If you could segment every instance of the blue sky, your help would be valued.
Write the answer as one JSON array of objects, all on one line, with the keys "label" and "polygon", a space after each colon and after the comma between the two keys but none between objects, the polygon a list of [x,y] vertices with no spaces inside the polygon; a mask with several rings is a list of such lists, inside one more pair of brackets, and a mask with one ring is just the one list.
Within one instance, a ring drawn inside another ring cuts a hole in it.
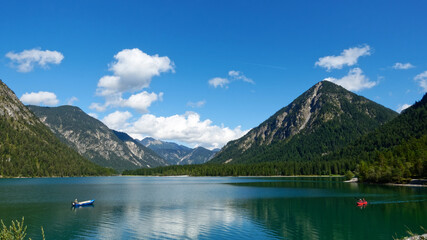
[{"label": "blue sky", "polygon": [[101,120],[113,129],[125,131],[138,139],[147,136],[179,142],[190,146],[221,147],[228,141],[239,137],[288,104],[311,86],[324,79],[336,82],[350,90],[396,111],[419,100],[427,90],[427,1],[248,1],[1,1],[0,6],[0,77],[24,103],[48,106],[72,104]]}]

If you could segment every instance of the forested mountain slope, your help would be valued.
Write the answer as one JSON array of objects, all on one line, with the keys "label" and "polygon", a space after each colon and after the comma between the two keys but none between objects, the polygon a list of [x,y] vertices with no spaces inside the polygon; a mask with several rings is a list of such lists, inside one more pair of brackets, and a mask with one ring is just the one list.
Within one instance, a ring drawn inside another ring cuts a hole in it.
[{"label": "forested mountain slope", "polygon": [[351,145],[334,154],[326,159],[333,160],[343,159],[360,162],[358,169],[359,176],[362,181],[379,182],[403,182],[411,178],[427,178],[427,93],[421,100],[402,112],[399,116],[370,133],[360,138]]},{"label": "forested mountain slope", "polygon": [[75,151],[62,142],[30,111],[23,105],[12,91],[0,80],[0,176],[7,177],[62,176],[102,175],[111,174],[113,170],[100,167],[84,158]]},{"label": "forested mountain slope", "polygon": [[323,80],[312,87],[301,95],[290,104],[279,111],[241,138],[228,143],[209,163],[227,163],[225,164],[288,161],[309,161],[318,159],[340,149],[365,134],[397,116],[397,113],[363,97],[357,95],[333,83]]},{"label": "forested mountain slope", "polygon": [[76,150],[83,156],[95,163],[106,167],[110,167],[120,171],[127,169],[134,169],[144,167],[153,167],[166,165],[164,161],[156,155],[154,155],[143,146],[133,144],[129,141],[129,145],[121,140],[104,124],[100,121],[84,113],[80,108],[72,106],[48,107],[28,106],[29,109],[34,112],[36,116],[58,136],[62,141]]}]

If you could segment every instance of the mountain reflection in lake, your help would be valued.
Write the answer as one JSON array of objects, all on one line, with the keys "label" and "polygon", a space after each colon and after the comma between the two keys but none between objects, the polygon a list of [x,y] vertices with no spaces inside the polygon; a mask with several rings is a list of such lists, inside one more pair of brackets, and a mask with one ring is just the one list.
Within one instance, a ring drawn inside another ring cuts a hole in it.
[{"label": "mountain reflection in lake", "polygon": [[[36,238],[40,235],[40,225],[44,228],[47,239],[284,239],[390,239],[394,236],[404,236],[407,227],[416,232],[427,220],[426,212],[427,208],[427,192],[425,188],[407,188],[370,185],[347,184],[336,178],[210,178],[200,177],[196,178],[162,177],[94,177],[84,178],[0,179],[0,216],[6,223],[13,219],[20,219],[25,215],[25,222],[28,226],[29,237]],[[77,197],[79,200],[96,199],[94,207],[71,209],[69,203]],[[355,197],[366,197],[370,203],[364,210],[355,206]]]}]

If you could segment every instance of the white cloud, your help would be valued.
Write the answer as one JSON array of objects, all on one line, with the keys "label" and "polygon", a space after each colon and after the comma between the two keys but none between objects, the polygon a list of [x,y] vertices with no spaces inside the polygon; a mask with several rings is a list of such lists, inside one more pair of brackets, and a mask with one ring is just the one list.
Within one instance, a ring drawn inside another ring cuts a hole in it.
[{"label": "white cloud", "polygon": [[328,56],[320,58],[319,59],[315,64],[315,66],[325,67],[329,71],[332,69],[342,69],[343,66],[352,66],[356,64],[358,60],[359,57],[369,55],[371,54],[370,49],[371,51],[370,46],[366,45],[363,47],[356,47],[343,50],[339,56]]},{"label": "white cloud", "polygon": [[405,70],[407,69],[414,68],[414,66],[410,63],[400,63],[398,62],[394,64],[393,67],[395,69]]},{"label": "white cloud", "polygon": [[414,77],[414,81],[415,79],[419,84],[420,87],[422,87],[424,92],[427,92],[427,71],[423,71],[425,72],[419,74]]},{"label": "white cloud", "polygon": [[150,107],[152,103],[159,100],[162,101],[163,96],[162,92],[158,94],[154,93],[149,93],[145,91],[142,92],[137,94],[135,94],[130,96],[129,99],[122,99],[119,104],[119,106],[124,107],[129,107],[134,109],[138,111],[139,112],[144,113],[148,112],[148,107]]},{"label": "white cloud", "polygon": [[27,104],[36,105],[43,105],[52,106],[56,105],[60,102],[59,101],[54,93],[50,92],[39,91],[38,93],[34,92],[30,93],[26,93],[22,95],[20,99],[23,103]]},{"label": "white cloud", "polygon": [[221,78],[219,77],[213,78],[208,81],[209,85],[213,86],[213,87],[217,88],[218,86],[224,88],[228,88],[228,84],[232,82],[233,81],[242,81],[247,82],[252,84],[256,84],[255,83],[252,79],[246,77],[243,73],[239,71],[232,70],[228,72],[228,78]]},{"label": "white cloud", "polygon": [[153,102],[158,101],[163,101],[163,91],[158,94],[154,93],[149,93],[145,91],[139,93],[131,95],[128,99],[123,99],[122,94],[118,93],[110,95],[111,96],[106,96],[106,100],[104,104],[92,103],[89,108],[95,110],[99,112],[103,112],[109,107],[127,107],[132,108],[136,110],[141,113],[146,113]]},{"label": "white cloud", "polygon": [[199,114],[192,112],[188,112],[182,115],[175,115],[167,117],[157,117],[151,114],[142,115],[138,120],[130,124],[130,126],[126,128],[121,128],[121,130],[126,132],[132,136],[142,138],[145,136],[150,136],[158,139],[179,141],[195,146],[197,145],[206,147],[212,149],[221,147],[231,140],[237,139],[244,135],[248,131],[243,131],[240,126],[233,129],[222,126],[213,125],[211,119],[201,120]]},{"label": "white cloud", "polygon": [[239,71],[231,70],[228,74],[231,79],[234,80],[242,80],[242,81],[250,83],[255,84],[255,83],[252,79],[248,78]]},{"label": "white cloud", "polygon": [[371,88],[378,84],[378,82],[372,82],[365,76],[360,68],[354,68],[349,71],[348,75],[345,76],[339,79],[333,78],[334,77],[325,78],[324,80],[332,82],[342,86],[343,87],[350,91],[359,91],[363,89]]},{"label": "white cloud", "polygon": [[401,104],[403,105],[399,105],[397,109],[397,113],[398,111],[399,113],[411,106],[412,105],[406,104]]},{"label": "white cloud", "polygon": [[132,49],[125,49],[117,53],[114,57],[117,60],[110,65],[109,70],[113,72],[113,75],[104,76],[99,80],[98,85],[97,93],[102,96],[106,96],[114,93],[133,92],[138,91],[149,86],[153,77],[158,76],[163,72],[174,71],[174,63],[167,57],[160,57],[156,54],[151,56],[137,48]]},{"label": "white cloud", "polygon": [[102,105],[98,103],[92,103],[89,107],[90,109],[95,110],[99,112],[101,112],[105,111],[107,107],[106,105]]},{"label": "white cloud", "polygon": [[206,103],[206,101],[204,100],[196,102],[191,102],[191,101],[187,103],[187,106],[189,106],[193,108],[199,108],[205,105]]},{"label": "white cloud", "polygon": [[78,98],[73,96],[73,97],[70,98],[67,103],[69,105],[73,105],[75,101],[78,101]]},{"label": "white cloud", "polygon": [[209,85],[213,86],[213,87],[217,88],[218,86],[224,88],[224,87],[227,88],[229,87],[227,85],[231,82],[227,79],[225,78],[215,77],[217,78],[213,78],[208,81]]},{"label": "white cloud", "polygon": [[114,57],[116,61],[110,64],[109,70],[113,72],[113,75],[107,75],[100,78],[98,83],[98,87],[96,91],[97,95],[105,97],[105,101],[104,104],[96,103],[92,103],[90,108],[100,112],[104,111],[109,107],[127,107],[132,108],[142,113],[146,113],[153,102],[158,101],[162,101],[163,93],[149,93],[145,91],[131,95],[128,99],[123,98],[123,94],[127,92],[133,93],[141,90],[149,86],[153,77],[169,71],[174,72],[174,63],[167,57],[160,57],[156,54],[151,56],[136,48],[132,49],[125,49],[117,53]]},{"label": "white cloud", "polygon": [[33,49],[29,50],[25,50],[19,53],[9,52],[6,55],[12,62],[16,64],[16,68],[17,68],[19,72],[31,72],[36,64],[44,68],[48,67],[48,64],[60,64],[64,58],[63,54],[57,51],[53,51],[47,50],[43,51],[38,49]]},{"label": "white cloud", "polygon": [[132,117],[132,114],[129,112],[128,111],[124,112],[118,111],[116,111],[106,116],[101,121],[111,129],[120,130],[118,129],[123,129],[129,126],[129,123],[126,122]]}]

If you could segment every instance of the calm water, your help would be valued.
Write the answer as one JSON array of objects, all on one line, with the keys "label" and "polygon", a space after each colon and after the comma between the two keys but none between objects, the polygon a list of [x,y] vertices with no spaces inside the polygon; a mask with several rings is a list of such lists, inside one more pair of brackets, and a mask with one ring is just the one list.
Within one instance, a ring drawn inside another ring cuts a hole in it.
[{"label": "calm water", "polygon": [[[4,179],[0,179],[0,218],[9,224],[11,219],[21,219],[23,215],[28,226],[28,236],[39,240],[42,225],[48,240],[57,239],[329,239],[390,239],[394,236],[403,236],[408,228],[414,231],[419,231],[421,226],[427,227],[427,188],[393,187],[342,183],[338,178],[241,178],[143,177],[91,177],[85,178]],[[96,199],[94,207],[70,208],[70,202],[76,198],[80,200]],[[355,197],[365,197],[370,203],[367,207],[362,209],[355,206]]]}]

